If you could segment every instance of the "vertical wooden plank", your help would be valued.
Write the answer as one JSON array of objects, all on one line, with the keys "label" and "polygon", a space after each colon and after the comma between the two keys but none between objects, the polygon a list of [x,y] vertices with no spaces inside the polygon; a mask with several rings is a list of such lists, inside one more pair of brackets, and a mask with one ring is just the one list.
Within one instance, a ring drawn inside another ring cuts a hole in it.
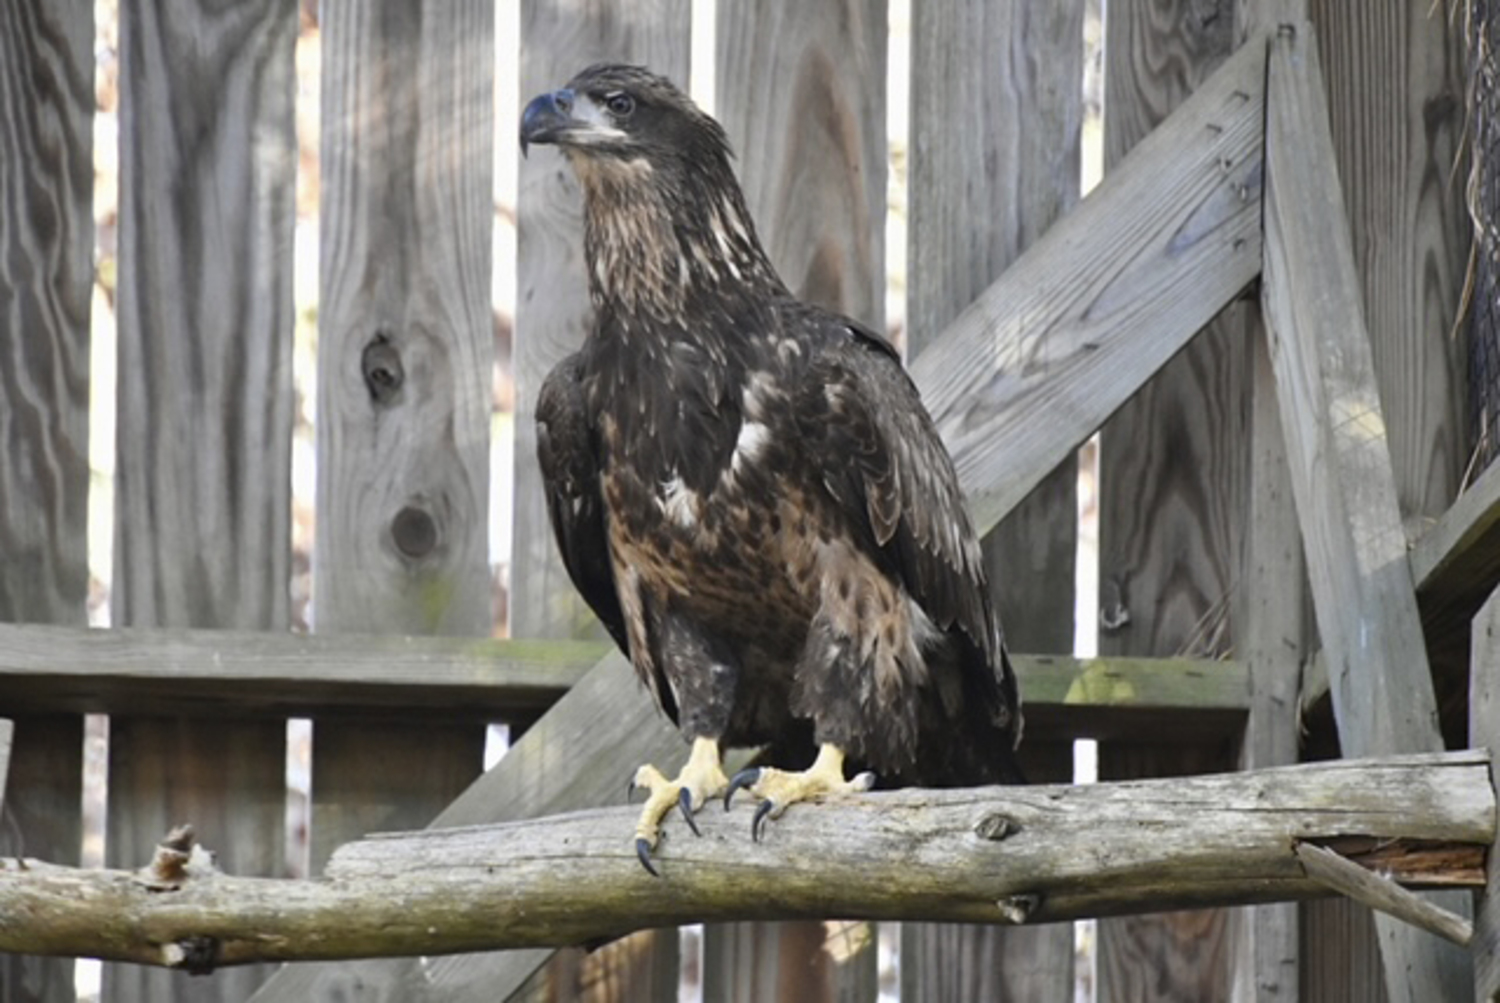
[{"label": "vertical wooden plank", "polygon": [[[129,0],[121,9],[122,61],[118,326],[119,333],[114,621],[121,625],[285,629],[288,617],[292,294],[290,248],[294,209],[293,48],[297,24],[296,0],[260,0],[228,8],[187,0],[163,4]],[[117,717],[111,721],[107,847],[111,866],[139,867],[170,825],[189,820],[228,872],[276,876],[282,871],[285,754],[283,722]],[[242,1000],[270,971],[266,965],[223,971],[205,979],[129,965],[108,965],[103,978],[107,1000]]]},{"label": "vertical wooden plank", "polygon": [[[1008,0],[1002,3],[915,4],[912,11],[911,96],[908,203],[907,350],[914,357],[1079,197],[1079,149],[1082,114],[1083,4],[1080,0]],[[1078,465],[1072,458],[1051,475],[985,540],[986,559],[1008,645],[1015,651],[1068,654],[1073,648]],[[1070,1000],[1073,994],[1073,924],[1017,929],[955,925],[902,924],[901,963],[902,995],[909,999]],[[1026,746],[1029,779],[1071,780],[1071,742],[1042,747]]]},{"label": "vertical wooden plank", "polygon": [[[1363,321],[1357,272],[1333,150],[1317,46],[1310,24],[1282,28],[1272,37],[1267,76],[1265,234],[1262,297],[1290,467],[1342,749],[1353,756],[1442,749],[1432,679],[1425,656],[1369,338]],[[1382,914],[1375,919],[1387,991],[1395,1001],[1456,998],[1469,990],[1468,958],[1455,948]],[[1449,896],[1447,908],[1462,909],[1464,896]]]},{"label": "vertical wooden plank", "polygon": [[[1488,748],[1493,756],[1500,745],[1500,592],[1495,592],[1474,617],[1472,632],[1472,660],[1469,708],[1470,729],[1469,740],[1471,748]],[[1500,849],[1492,848],[1487,859],[1487,885],[1477,901],[1473,945],[1475,998],[1483,1003],[1500,999]],[[1495,775],[1492,761],[1491,776]]]},{"label": "vertical wooden plank", "polygon": [[[886,129],[886,55],[888,28],[886,4],[845,0],[793,5],[765,1],[720,0],[717,10],[715,82],[716,112],[738,157],[738,171],[752,218],[771,260],[796,296],[836,309],[881,331],[884,305],[884,220],[888,155]],[[709,925],[704,932],[704,1000],[786,1000],[785,989],[800,986],[796,998],[812,1001],[839,999],[875,982],[876,938],[865,937],[859,950],[836,962],[830,957],[824,925],[813,922],[777,924],[760,930],[745,924]]]},{"label": "vertical wooden plank", "polygon": [[[1228,650],[1231,594],[1238,577],[1247,457],[1246,337],[1243,325],[1219,321],[1206,330],[1102,428],[1100,450],[1100,509],[1101,653],[1142,655],[1217,654]],[[1233,48],[1232,0],[1111,0],[1105,13],[1105,159],[1107,171],[1209,75]],[[1099,928],[1099,998],[1106,1001],[1132,999],[1196,1000],[1228,996],[1228,914],[1215,911],[1101,921]],[[1101,780],[1232,767],[1232,747],[1180,752],[1108,745],[1100,748]]]},{"label": "vertical wooden plank", "polygon": [[[1248,770],[1297,763],[1299,755],[1298,695],[1302,660],[1309,649],[1307,634],[1308,585],[1272,371],[1259,310],[1242,311],[1252,343],[1251,464],[1241,584],[1238,597],[1239,648],[1250,669],[1251,702],[1239,764]],[[1232,999],[1245,1003],[1270,998],[1282,1003],[1296,1003],[1298,994],[1299,934],[1297,903],[1275,903],[1236,909]]]},{"label": "vertical wooden plank", "polygon": [[[1298,762],[1300,726],[1297,701],[1302,660],[1311,648],[1306,573],[1263,321],[1258,308],[1242,311],[1251,345],[1250,465],[1241,589],[1237,597],[1238,648],[1250,667],[1251,704],[1240,754],[1240,768],[1252,769]],[[1285,1003],[1297,1003],[1299,995],[1299,906],[1294,903],[1274,903],[1235,910],[1232,1000],[1243,1003],[1269,998]],[[1263,46],[1278,24],[1305,18],[1306,0],[1236,0],[1234,16],[1237,44]]]},{"label": "vertical wooden plank", "polygon": [[[518,294],[514,364],[517,384],[516,456],[511,611],[511,636],[566,637],[603,634],[562,568],[548,524],[535,456],[534,406],[538,389],[553,365],[580,345],[590,321],[583,260],[582,197],[565,159],[541,150],[520,166],[518,213]],[[573,4],[550,0],[522,0],[520,101],[561,86],[588,64],[603,60],[639,62],[687,87],[691,33],[690,6],[687,0],[653,0],[624,7],[596,0]],[[680,941],[675,930],[637,934],[587,954],[577,950],[559,952],[517,993],[517,998],[648,1000],[676,990]],[[637,763],[618,764],[620,790]]]},{"label": "vertical wooden plank", "polygon": [[1352,5],[1336,0],[1311,0],[1325,79],[1334,151],[1343,190],[1402,517],[1420,525],[1443,514],[1454,497],[1467,458],[1464,428],[1463,340],[1453,336],[1467,266],[1471,229],[1464,198],[1465,70],[1461,14],[1419,3]]},{"label": "vertical wooden plank", "polygon": [[[93,242],[92,200],[93,10],[88,0],[25,0],[0,6],[0,182],[0,492],[0,620],[84,624],[88,574],[86,544],[89,325]],[[8,793],[0,819],[0,855],[24,854],[67,863],[78,862],[81,836],[82,720],[81,716],[17,716],[10,745]],[[73,961],[25,956],[0,956],[0,1000],[61,1002],[73,999]]]},{"label": "vertical wooden plank", "polygon": [[[494,9],[480,0],[459,3],[345,2],[323,5],[322,168],[317,526],[314,559],[314,623],[318,631],[489,635],[491,626],[487,545],[489,385],[492,352],[490,294]],[[320,869],[337,844],[370,830],[421,827],[480,773],[484,731],[386,718],[314,722],[312,865]]]},{"label": "vertical wooden plank", "polygon": [[[515,356],[516,395],[514,521],[510,635],[517,637],[606,637],[582,599],[571,585],[553,542],[535,452],[534,405],[539,386],[552,367],[581,344],[589,322],[583,254],[581,193],[564,158],[540,150],[521,164],[517,213],[518,266]],[[690,6],[688,0],[645,0],[625,7],[602,0],[522,0],[520,100],[560,87],[590,63],[604,60],[640,63],[687,88],[690,44]]]}]

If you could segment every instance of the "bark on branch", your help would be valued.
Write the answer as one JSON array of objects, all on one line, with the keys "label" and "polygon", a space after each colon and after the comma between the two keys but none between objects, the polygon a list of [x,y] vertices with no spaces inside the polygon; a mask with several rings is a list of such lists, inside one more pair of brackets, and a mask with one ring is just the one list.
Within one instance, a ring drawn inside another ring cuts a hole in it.
[{"label": "bark on branch", "polygon": [[794,808],[754,844],[747,801],[727,814],[712,804],[700,815],[701,838],[673,819],[656,857],[663,878],[647,876],[635,858],[631,838],[636,810],[622,806],[503,825],[376,836],[341,847],[321,881],[293,881],[225,876],[178,839],[139,872],[80,870],[28,860],[0,861],[0,951],[83,956],[198,969],[263,960],[305,960],[410,955],[588,943],[647,927],[697,922],[821,917],[1029,923],[1197,906],[1237,904],[1321,895],[1294,852],[1298,842],[1326,845],[1411,885],[1483,886],[1483,857],[1495,834],[1495,803],[1486,752],[1472,752],[1324,763],[1229,775],[1096,785],[894,792]]}]

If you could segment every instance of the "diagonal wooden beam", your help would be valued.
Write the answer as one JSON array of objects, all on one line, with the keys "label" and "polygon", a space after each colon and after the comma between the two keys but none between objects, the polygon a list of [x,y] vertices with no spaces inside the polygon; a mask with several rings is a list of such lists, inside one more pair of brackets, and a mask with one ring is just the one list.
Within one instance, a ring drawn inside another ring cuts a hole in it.
[{"label": "diagonal wooden beam", "polygon": [[[1260,202],[1265,51],[1256,44],[1242,49],[1126,158],[1092,194],[1037,242],[917,359],[911,370],[954,458],[981,532],[987,531],[1256,277],[1261,263]],[[508,821],[609,802],[633,766],[650,760],[671,767],[684,759],[684,745],[645,697],[623,659],[610,655],[553,707],[502,760],[434,821],[438,827]],[[548,955],[543,950],[453,959],[421,977],[427,984],[483,988],[486,998],[505,999]],[[254,1003],[303,1001],[356,979],[361,964],[312,964],[282,971],[257,992]]]},{"label": "diagonal wooden beam", "polygon": [[979,530],[986,533],[1254,279],[1260,270],[1264,46],[1245,45],[1120,163],[1094,192],[1044,235],[948,327],[942,337],[916,359],[910,369],[954,459]]},{"label": "diagonal wooden beam", "polygon": [[[1280,26],[1269,44],[1266,130],[1265,253],[1262,296],[1296,502],[1343,751],[1351,756],[1442,750],[1435,701],[1410,570],[1341,188],[1336,168],[1316,42],[1310,23]],[[1392,1002],[1458,998],[1469,984],[1463,953],[1384,915],[1376,916],[1387,986]]]}]

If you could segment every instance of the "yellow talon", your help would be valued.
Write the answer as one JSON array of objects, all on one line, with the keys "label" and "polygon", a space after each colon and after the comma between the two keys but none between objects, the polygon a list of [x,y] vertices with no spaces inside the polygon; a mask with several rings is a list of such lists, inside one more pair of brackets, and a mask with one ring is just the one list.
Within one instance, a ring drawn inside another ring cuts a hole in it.
[{"label": "yellow talon", "polygon": [[650,854],[658,843],[661,823],[674,806],[679,807],[694,834],[700,834],[692,815],[711,797],[719,796],[727,789],[728,781],[723,771],[717,740],[699,737],[694,740],[689,759],[675,780],[669,779],[651,764],[641,766],[634,775],[633,786],[649,789],[650,795],[643,808],[635,832],[635,844],[638,857],[645,868],[655,876],[657,872],[650,860]]},{"label": "yellow talon", "polygon": [[763,820],[779,818],[791,804],[827,796],[868,791],[876,780],[873,773],[863,772],[848,780],[843,779],[844,752],[835,745],[822,744],[815,762],[806,771],[796,772],[769,768],[753,768],[742,771],[732,779],[725,797],[726,810],[735,791],[744,787],[761,799],[752,821],[752,838],[758,840]]}]

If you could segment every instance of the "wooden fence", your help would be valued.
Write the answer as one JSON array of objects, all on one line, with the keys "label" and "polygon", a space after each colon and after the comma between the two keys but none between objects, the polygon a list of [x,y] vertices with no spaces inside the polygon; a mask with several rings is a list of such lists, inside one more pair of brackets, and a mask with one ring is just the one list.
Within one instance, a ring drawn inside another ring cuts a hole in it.
[{"label": "wooden fence", "polygon": [[[79,857],[82,711],[110,714],[108,861],[136,867],[171,824],[188,819],[233,874],[283,874],[286,715],[313,717],[313,867],[341,842],[368,831],[516,818],[613,801],[635,762],[683,755],[621,666],[591,672],[603,651],[554,554],[537,485],[529,409],[542,376],[584,333],[578,197],[561,159],[541,150],[520,168],[515,372],[518,396],[511,642],[493,642],[485,534],[493,322],[490,307],[493,155],[514,156],[514,136],[495,130],[494,97],[511,109],[595,59],[638,61],[687,80],[693,4],[521,1],[519,67],[495,60],[494,5],[474,0],[322,3],[322,177],[314,636],[289,636],[293,75],[297,1],[122,3],[114,630],[85,632],[93,5],[85,0],[19,0],[0,11],[0,618],[31,626],[0,629],[0,716],[13,721],[2,851],[69,863]],[[1024,658],[1030,773],[1066,780],[1074,737],[1100,738],[1100,777],[1154,776],[1295,761],[1303,707],[1312,755],[1411,738],[1399,721],[1364,733],[1345,663],[1302,675],[1315,642],[1308,593],[1354,585],[1306,576],[1291,497],[1307,471],[1286,463],[1272,371],[1255,297],[1218,309],[1261,272],[1260,225],[1267,28],[1304,16],[1299,4],[1110,0],[1104,42],[1106,179],[1142,190],[1194,156],[1223,156],[1221,174],[1190,203],[1142,201],[1110,270],[1065,272],[1071,237],[1057,237],[1005,272],[1078,198],[1084,0],[912,4],[907,341],[918,380],[955,450],[988,544],[1010,640]],[[1421,540],[1413,556],[1444,723],[1461,746],[1469,617],[1495,580],[1471,544],[1500,489],[1490,476],[1450,512],[1464,462],[1455,321],[1468,245],[1459,176],[1464,81],[1453,29],[1421,5],[1313,4],[1355,263],[1381,397],[1400,516]],[[714,95],[767,248],[793,289],[877,325],[883,314],[888,12],[884,2],[718,3]],[[1100,921],[1098,999],[1378,999],[1386,990],[1369,912],[1331,901]],[[417,961],[232,969],[204,978],[124,965],[106,965],[104,1000],[674,999],[684,958],[671,931],[640,934],[595,953],[529,951]],[[712,925],[702,933],[705,999],[873,1000],[880,972],[871,924]],[[899,958],[902,999],[1072,999],[1072,925],[1017,930],[902,925]],[[1076,442],[1113,412],[1100,440],[1102,664],[1072,660]],[[1133,332],[1134,360],[1089,363],[1091,347],[1034,340],[1020,391],[992,379],[995,302],[1088,326],[1096,313]],[[0,958],[0,998],[72,1000],[71,962]],[[483,729],[500,720],[521,740],[479,784]],[[1205,218],[1237,242],[1213,250],[1215,288],[1201,286]],[[1207,111],[1151,133],[1193,94]],[[1019,460],[986,452],[997,441],[1034,450]],[[1319,273],[1293,259],[1281,289]],[[1137,395],[1120,389],[1175,356]],[[1343,644],[1321,603],[1323,647]],[[1078,240],[1102,215],[1072,217]]]}]

